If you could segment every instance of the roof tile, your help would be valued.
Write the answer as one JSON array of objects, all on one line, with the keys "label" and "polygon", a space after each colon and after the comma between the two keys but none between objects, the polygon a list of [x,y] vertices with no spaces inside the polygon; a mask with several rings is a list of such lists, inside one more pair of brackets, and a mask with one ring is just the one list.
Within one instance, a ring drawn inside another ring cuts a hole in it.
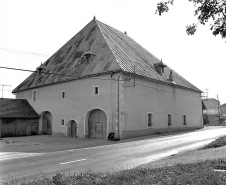
[{"label": "roof tile", "polygon": [[[179,86],[200,92],[200,90],[174,71],[173,73],[174,77],[174,81],[172,82],[168,80],[171,68],[165,67],[163,74],[159,74],[155,69],[153,65],[156,63],[160,62],[160,60],[141,46],[126,34],[115,29],[95,19],[89,23],[79,32],[55,53],[43,64],[46,68],[46,73],[55,73],[63,75],[46,74],[42,73],[42,76],[35,72],[32,74],[12,92],[15,93],[20,91],[45,85],[53,84],[90,76],[91,75],[96,75],[103,74],[107,72],[122,71],[129,73],[134,74],[134,65],[136,74],[137,75],[161,82]],[[90,56],[89,62],[84,55],[88,50],[96,56]]]},{"label": "roof tile", "polygon": [[28,102],[27,100],[23,99],[12,99],[0,98],[0,118],[39,118],[39,116],[31,106]]}]

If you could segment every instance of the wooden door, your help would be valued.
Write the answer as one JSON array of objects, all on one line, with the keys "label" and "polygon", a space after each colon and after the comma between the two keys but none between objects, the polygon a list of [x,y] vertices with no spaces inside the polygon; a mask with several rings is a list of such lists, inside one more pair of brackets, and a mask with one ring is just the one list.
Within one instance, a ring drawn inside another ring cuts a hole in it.
[{"label": "wooden door", "polygon": [[52,134],[52,116],[50,112],[46,112],[45,114],[44,112],[42,123],[42,130],[43,134],[50,135]]},{"label": "wooden door", "polygon": [[71,121],[71,137],[76,137],[77,135],[77,125],[75,121]]},{"label": "wooden door", "polygon": [[89,137],[92,138],[105,138],[107,135],[107,118],[105,113],[101,110],[98,109],[93,111],[90,114],[88,123],[89,131]]}]

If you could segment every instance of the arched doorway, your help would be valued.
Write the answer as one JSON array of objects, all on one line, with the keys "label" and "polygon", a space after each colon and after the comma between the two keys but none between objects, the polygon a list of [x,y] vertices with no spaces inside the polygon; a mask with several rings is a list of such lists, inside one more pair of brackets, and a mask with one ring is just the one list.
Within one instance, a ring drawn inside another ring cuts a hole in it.
[{"label": "arched doorway", "polygon": [[105,113],[101,110],[99,109],[95,109],[97,110],[94,110],[90,113],[88,121],[88,134],[90,138],[106,138],[107,136],[107,117]]},{"label": "arched doorway", "polygon": [[46,111],[47,112],[44,112],[42,119],[42,133],[46,135],[51,135],[52,133],[52,114],[50,112]]},{"label": "arched doorway", "polygon": [[72,120],[68,122],[68,136],[75,138],[77,138],[77,123],[73,120]]}]

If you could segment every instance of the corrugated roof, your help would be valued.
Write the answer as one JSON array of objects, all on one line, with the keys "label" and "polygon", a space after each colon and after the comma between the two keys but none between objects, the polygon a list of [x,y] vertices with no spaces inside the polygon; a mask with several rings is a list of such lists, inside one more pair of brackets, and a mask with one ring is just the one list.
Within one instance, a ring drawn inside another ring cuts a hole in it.
[{"label": "corrugated roof", "polygon": [[39,118],[39,116],[31,106],[28,102],[27,100],[23,99],[12,99],[0,98],[0,118]]},{"label": "corrugated roof", "polygon": [[[101,22],[94,19],[89,23],[79,32],[55,53],[43,64],[46,68],[45,72],[48,73],[66,74],[72,76],[65,76],[50,74],[44,74],[40,75],[35,72],[32,74],[12,92],[15,93],[24,90],[41,86],[53,84],[67,81],[90,76],[91,75],[97,75],[117,71],[121,71],[134,74],[134,66],[136,66],[136,75],[137,75],[161,82],[183,87],[200,92],[200,90],[174,71],[173,72],[174,77],[173,82],[169,81],[168,78],[171,70],[169,67],[165,67],[163,74],[159,74],[154,67],[153,64],[160,62],[160,60],[137,43],[127,35]],[[84,54],[88,52],[92,52],[95,56],[91,55],[88,61]]]}]

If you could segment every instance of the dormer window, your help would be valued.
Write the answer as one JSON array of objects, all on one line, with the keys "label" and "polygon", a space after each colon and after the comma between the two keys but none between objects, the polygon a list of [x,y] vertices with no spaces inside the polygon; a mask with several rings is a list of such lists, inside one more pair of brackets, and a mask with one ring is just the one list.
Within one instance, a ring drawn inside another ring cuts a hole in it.
[{"label": "dormer window", "polygon": [[153,64],[156,71],[160,74],[164,73],[164,67],[168,67],[162,63],[162,59],[160,62]]},{"label": "dormer window", "polygon": [[40,66],[36,68],[38,72],[39,75],[41,75],[43,71],[44,72],[46,69],[45,65],[43,65],[42,62]]}]

